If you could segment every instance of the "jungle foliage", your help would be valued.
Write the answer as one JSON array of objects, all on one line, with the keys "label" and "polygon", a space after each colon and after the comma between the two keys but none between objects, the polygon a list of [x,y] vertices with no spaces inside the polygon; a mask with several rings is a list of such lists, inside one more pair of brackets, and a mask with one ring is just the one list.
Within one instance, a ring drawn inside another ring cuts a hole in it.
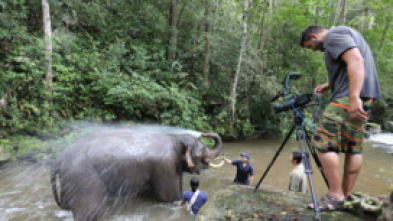
[{"label": "jungle foliage", "polygon": [[[384,98],[378,105],[372,120],[380,124],[393,119],[392,103],[393,39],[393,3],[389,0],[356,0],[352,1],[314,0],[299,0],[287,1],[279,0],[207,0],[203,1],[189,0],[129,0],[87,0],[83,1],[69,0],[50,0],[53,52],[53,95],[48,92],[45,77],[45,66],[42,9],[41,0],[0,0],[0,99],[7,103],[0,111],[0,136],[5,137],[11,134],[31,134],[45,137],[61,133],[69,121],[84,120],[104,122],[128,121],[170,125],[204,131],[215,131],[226,137],[238,138],[243,136],[257,134],[276,134],[287,130],[292,121],[292,115],[288,113],[276,115],[269,100],[280,89],[283,76],[290,71],[300,72],[304,76],[294,85],[294,90],[300,93],[311,93],[314,86],[325,81],[327,77],[322,54],[302,49],[299,45],[299,37],[302,30],[309,25],[318,24],[327,27],[335,25],[348,25],[360,31],[368,41],[374,54]],[[237,67],[240,71],[236,94],[237,99],[235,117],[231,119],[229,109],[230,89]],[[244,21],[248,24],[244,51],[240,52]],[[243,54],[243,61],[238,68],[239,52]],[[249,3],[248,11],[243,10],[244,1]]]}]

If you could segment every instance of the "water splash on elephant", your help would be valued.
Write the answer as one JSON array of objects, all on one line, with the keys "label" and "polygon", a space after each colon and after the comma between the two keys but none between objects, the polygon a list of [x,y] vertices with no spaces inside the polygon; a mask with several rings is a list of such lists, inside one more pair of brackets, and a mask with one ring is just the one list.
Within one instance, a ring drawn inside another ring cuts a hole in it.
[{"label": "water splash on elephant", "polygon": [[[157,125],[153,124],[132,124],[125,122],[105,124],[86,122],[79,122],[72,124],[64,129],[64,135],[56,139],[43,141],[36,139],[31,139],[27,145],[28,152],[20,153],[19,158],[28,161],[34,162],[47,163],[51,161],[59,155],[61,151],[76,141],[93,133],[96,133],[102,131],[108,131],[120,129],[125,129],[144,132],[145,133],[160,133],[179,134],[186,133],[196,138],[200,137],[202,133],[198,131],[186,129],[178,127]],[[23,147],[24,150],[27,147]]]},{"label": "water splash on elephant", "polygon": [[140,131],[152,133],[164,133],[179,134],[186,133],[196,138],[200,138],[202,134],[202,132],[197,131],[193,130],[185,129],[177,127],[168,126],[154,125],[138,125],[130,128],[130,129],[134,129]]},{"label": "water splash on elephant", "polygon": [[[126,204],[137,196],[143,196],[165,202],[172,202],[181,198],[182,188],[182,176],[183,172],[199,173],[200,165],[206,164],[218,156],[222,147],[222,141],[218,134],[212,133],[205,133],[173,127],[150,125],[137,125],[132,127],[104,127],[97,132],[87,134],[64,149],[53,164],[51,171],[51,180],[54,198],[61,208],[72,210],[74,216],[77,221],[94,220],[103,215],[109,204],[116,208]],[[215,142],[213,149],[209,149],[199,138],[201,137],[212,138]]]}]

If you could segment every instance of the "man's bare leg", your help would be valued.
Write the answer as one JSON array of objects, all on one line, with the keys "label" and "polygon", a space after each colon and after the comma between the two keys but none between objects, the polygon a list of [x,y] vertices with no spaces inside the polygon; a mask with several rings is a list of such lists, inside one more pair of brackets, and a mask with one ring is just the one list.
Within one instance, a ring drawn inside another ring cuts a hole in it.
[{"label": "man's bare leg", "polygon": [[340,160],[339,155],[335,152],[330,152],[324,153],[318,152],[318,157],[322,165],[323,169],[323,171],[328,181],[329,187],[329,194],[335,198],[337,200],[342,200],[344,197],[341,180],[340,171]]},{"label": "man's bare leg", "polygon": [[353,188],[359,174],[362,166],[363,156],[362,154],[346,154],[345,157],[344,171],[343,178],[342,188],[344,196],[346,197],[352,194]]}]

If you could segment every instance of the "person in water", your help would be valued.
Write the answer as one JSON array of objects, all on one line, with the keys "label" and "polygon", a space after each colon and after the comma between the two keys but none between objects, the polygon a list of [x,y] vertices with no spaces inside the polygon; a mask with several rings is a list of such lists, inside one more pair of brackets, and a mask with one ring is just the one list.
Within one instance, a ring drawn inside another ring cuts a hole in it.
[{"label": "person in water", "polygon": [[223,156],[224,161],[235,166],[236,166],[237,170],[234,180],[235,183],[240,184],[252,186],[254,181],[254,170],[250,163],[250,155],[247,153],[242,153],[239,155],[243,158],[240,160],[231,160]]},{"label": "person in water", "polygon": [[199,179],[195,177],[193,177],[190,181],[191,191],[188,191],[184,193],[181,201],[179,201],[178,205],[181,206],[185,205],[187,202],[187,209],[193,217],[196,216],[199,211],[202,207],[208,200],[207,194],[203,191],[198,190],[199,184]]},{"label": "person in water", "polygon": [[292,152],[289,158],[290,163],[294,166],[294,167],[290,174],[289,189],[289,191],[299,192],[306,193],[307,191],[307,178],[305,172],[305,168],[302,162],[302,157],[301,153],[295,151],[293,152]]}]

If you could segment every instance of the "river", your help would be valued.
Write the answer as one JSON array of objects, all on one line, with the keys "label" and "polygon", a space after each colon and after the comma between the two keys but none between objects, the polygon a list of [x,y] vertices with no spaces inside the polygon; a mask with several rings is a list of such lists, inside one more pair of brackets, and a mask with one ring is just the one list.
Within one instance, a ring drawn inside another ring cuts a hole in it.
[{"label": "river", "polygon": [[[0,169],[0,221],[69,221],[73,220],[71,212],[60,210],[53,199],[49,179],[49,165],[36,164],[23,162]],[[361,173],[355,187],[356,191],[366,192],[375,195],[386,195],[389,191],[389,186],[393,184],[393,155],[387,153],[386,148],[375,148],[376,141],[367,140],[364,152],[365,159]],[[120,208],[111,209],[101,220],[109,221],[170,220],[191,220],[184,208],[179,207],[172,203],[163,203],[140,199],[135,199]],[[223,150],[228,158],[238,159],[241,152],[248,152],[251,156],[251,163],[255,169],[256,181],[258,181],[283,140],[250,140],[242,142],[225,143]],[[297,141],[290,141],[286,145],[262,184],[285,190],[288,185],[288,177],[292,167],[288,160],[290,153],[298,149]],[[232,184],[236,169],[232,166],[227,164],[220,168],[204,170],[199,177],[201,181],[200,189],[206,191],[211,198],[217,190]],[[327,189],[320,173],[313,163],[313,173],[312,177],[317,195],[325,194]],[[184,190],[188,189],[191,175],[186,174],[184,178]]]}]

